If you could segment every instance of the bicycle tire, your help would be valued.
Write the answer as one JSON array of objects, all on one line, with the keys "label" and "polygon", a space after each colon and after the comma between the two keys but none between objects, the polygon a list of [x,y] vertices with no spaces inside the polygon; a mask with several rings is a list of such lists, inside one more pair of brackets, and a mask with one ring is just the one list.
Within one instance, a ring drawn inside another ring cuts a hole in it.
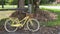
[{"label": "bicycle tire", "polygon": [[[10,23],[7,21],[10,21],[10,19],[7,19],[5,22],[4,27],[7,32],[14,32],[18,29],[18,27],[14,27],[16,28],[12,31],[11,31],[8,29],[7,28],[7,23]],[[11,23],[12,23],[12,22],[11,21]]]},{"label": "bicycle tire", "polygon": [[[38,31],[40,27],[39,21],[33,18],[27,21],[27,27],[29,31],[34,32]],[[34,29],[29,28],[32,26],[29,27],[29,22],[31,21],[35,21],[37,25],[37,28],[33,30]]]}]

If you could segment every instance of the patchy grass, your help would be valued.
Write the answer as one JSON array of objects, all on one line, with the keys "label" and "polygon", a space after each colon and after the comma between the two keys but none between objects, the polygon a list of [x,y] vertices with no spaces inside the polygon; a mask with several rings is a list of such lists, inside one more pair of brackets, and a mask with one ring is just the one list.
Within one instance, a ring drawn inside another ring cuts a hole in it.
[{"label": "patchy grass", "polygon": [[0,11],[0,19],[6,18],[10,16],[14,11]]},{"label": "patchy grass", "polygon": [[[4,5],[4,8],[2,8],[2,5],[0,5],[0,9],[11,9],[11,8],[15,9],[13,8],[18,8],[18,6],[16,5]],[[24,6],[27,8],[29,6]]]},{"label": "patchy grass", "polygon": [[6,19],[14,12],[16,11],[0,11],[0,26],[1,28],[4,24]]},{"label": "patchy grass", "polygon": [[[15,8],[17,8],[17,5],[4,5],[4,9]],[[2,6],[3,5],[0,5],[0,9],[3,9]]]},{"label": "patchy grass", "polygon": [[60,25],[60,10],[58,9],[53,9],[41,8],[43,10],[48,10],[48,11],[56,13],[58,15],[57,19],[58,18],[57,20],[51,21],[46,22],[44,25],[49,26],[56,26]]}]

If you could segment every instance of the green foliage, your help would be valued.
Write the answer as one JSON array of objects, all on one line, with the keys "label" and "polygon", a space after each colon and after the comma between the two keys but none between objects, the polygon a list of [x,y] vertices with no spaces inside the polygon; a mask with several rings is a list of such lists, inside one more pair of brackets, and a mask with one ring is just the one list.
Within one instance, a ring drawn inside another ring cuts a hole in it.
[{"label": "green foliage", "polygon": [[57,0],[49,0],[49,2],[53,2]]},{"label": "green foliage", "polygon": [[[4,4],[7,4],[10,5],[8,4],[13,5],[17,5],[18,4],[18,0],[4,0]],[[41,0],[40,4],[47,4],[47,3],[55,1],[56,0]],[[28,4],[28,0],[25,0],[25,4],[27,5]],[[0,6],[2,4],[2,0],[0,0]]]},{"label": "green foliage", "polygon": [[[5,0],[3,1],[5,5],[17,5],[18,4],[18,0]],[[27,5],[28,4],[28,0],[25,0],[25,4]],[[2,0],[0,0],[0,5],[2,5]]]},{"label": "green foliage", "polygon": [[[2,0],[0,0],[0,5],[2,5]],[[5,0],[3,2],[5,5]]]},{"label": "green foliage", "polygon": [[49,4],[55,2],[55,0],[41,0],[40,4]]},{"label": "green foliage", "polygon": [[48,0],[41,0],[40,4],[47,4],[48,2]]},{"label": "green foliage", "polygon": [[[18,0],[4,0],[3,3],[6,5],[17,5],[18,4]],[[3,0],[0,0],[0,5],[2,5],[2,1]]]},{"label": "green foliage", "polygon": [[25,5],[29,4],[28,3],[28,0],[25,0]]},{"label": "green foliage", "polygon": [[10,2],[10,5],[17,5],[18,4],[18,0],[14,0]]},{"label": "green foliage", "polygon": [[18,1],[19,0],[8,0],[6,4],[9,5],[17,5]]},{"label": "green foliage", "polygon": [[6,6],[7,5],[11,4],[13,0],[7,0],[6,2]]}]

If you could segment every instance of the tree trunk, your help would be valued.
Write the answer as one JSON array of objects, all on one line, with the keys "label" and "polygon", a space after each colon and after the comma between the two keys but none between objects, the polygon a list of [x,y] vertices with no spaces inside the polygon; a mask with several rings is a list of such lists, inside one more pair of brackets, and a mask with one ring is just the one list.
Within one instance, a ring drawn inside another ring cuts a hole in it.
[{"label": "tree trunk", "polygon": [[[11,17],[16,17],[20,20],[24,18],[26,15],[27,14],[21,12],[25,10],[18,10],[12,14]],[[18,0],[18,8],[24,8],[24,1],[26,0]]]},{"label": "tree trunk", "polygon": [[40,2],[40,0],[34,0],[33,6],[34,4],[34,8],[35,14],[39,8]]},{"label": "tree trunk", "polygon": [[24,8],[24,1],[26,0],[18,0],[18,8]]},{"label": "tree trunk", "polygon": [[39,8],[40,2],[42,0],[34,0],[33,7],[34,5],[34,18],[38,19],[40,21],[44,21],[53,20],[57,19],[57,15],[54,13],[47,11],[42,10]]},{"label": "tree trunk", "polygon": [[[46,11],[39,9],[39,5],[40,1],[38,0],[34,0],[33,5],[32,5],[34,9],[34,14],[32,14],[34,18],[35,18],[41,21],[54,20],[57,18],[57,15],[48,11]],[[16,17],[21,20],[22,19],[26,16],[26,13],[22,13],[22,10],[18,10],[11,15],[11,16]],[[18,3],[19,7],[20,8],[24,8],[24,0],[19,0],[19,5]]]}]

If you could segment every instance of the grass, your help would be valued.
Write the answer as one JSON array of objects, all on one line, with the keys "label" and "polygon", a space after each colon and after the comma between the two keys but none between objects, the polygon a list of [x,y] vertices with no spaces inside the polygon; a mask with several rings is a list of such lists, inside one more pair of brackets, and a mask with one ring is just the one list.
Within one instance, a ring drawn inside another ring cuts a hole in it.
[{"label": "grass", "polygon": [[[17,8],[17,5],[4,5],[4,8],[2,8],[2,5],[0,5],[0,9],[5,9]],[[26,8],[28,7],[26,6],[25,6]]]},{"label": "grass", "polygon": [[14,11],[0,11],[0,19],[6,18],[10,16]]},{"label": "grass", "polygon": [[6,19],[14,12],[16,11],[0,11],[0,26],[4,26],[2,25],[4,24]]},{"label": "grass", "polygon": [[[13,8],[17,8],[17,5],[4,5],[4,9],[7,8],[5,9]],[[43,5],[39,5],[42,6],[60,6],[60,4],[41,4]],[[2,6],[3,5],[0,5],[0,9],[3,9]]]},{"label": "grass", "polygon": [[[17,8],[17,5],[4,5],[4,9],[15,8]],[[0,5],[0,9],[3,9],[2,6],[3,5]]]},{"label": "grass", "polygon": [[44,24],[47,26],[60,26],[60,10],[58,9],[53,9],[41,8],[43,10],[48,10],[48,11],[56,13],[58,16],[57,18],[59,19],[53,21],[49,21],[46,23]]}]

